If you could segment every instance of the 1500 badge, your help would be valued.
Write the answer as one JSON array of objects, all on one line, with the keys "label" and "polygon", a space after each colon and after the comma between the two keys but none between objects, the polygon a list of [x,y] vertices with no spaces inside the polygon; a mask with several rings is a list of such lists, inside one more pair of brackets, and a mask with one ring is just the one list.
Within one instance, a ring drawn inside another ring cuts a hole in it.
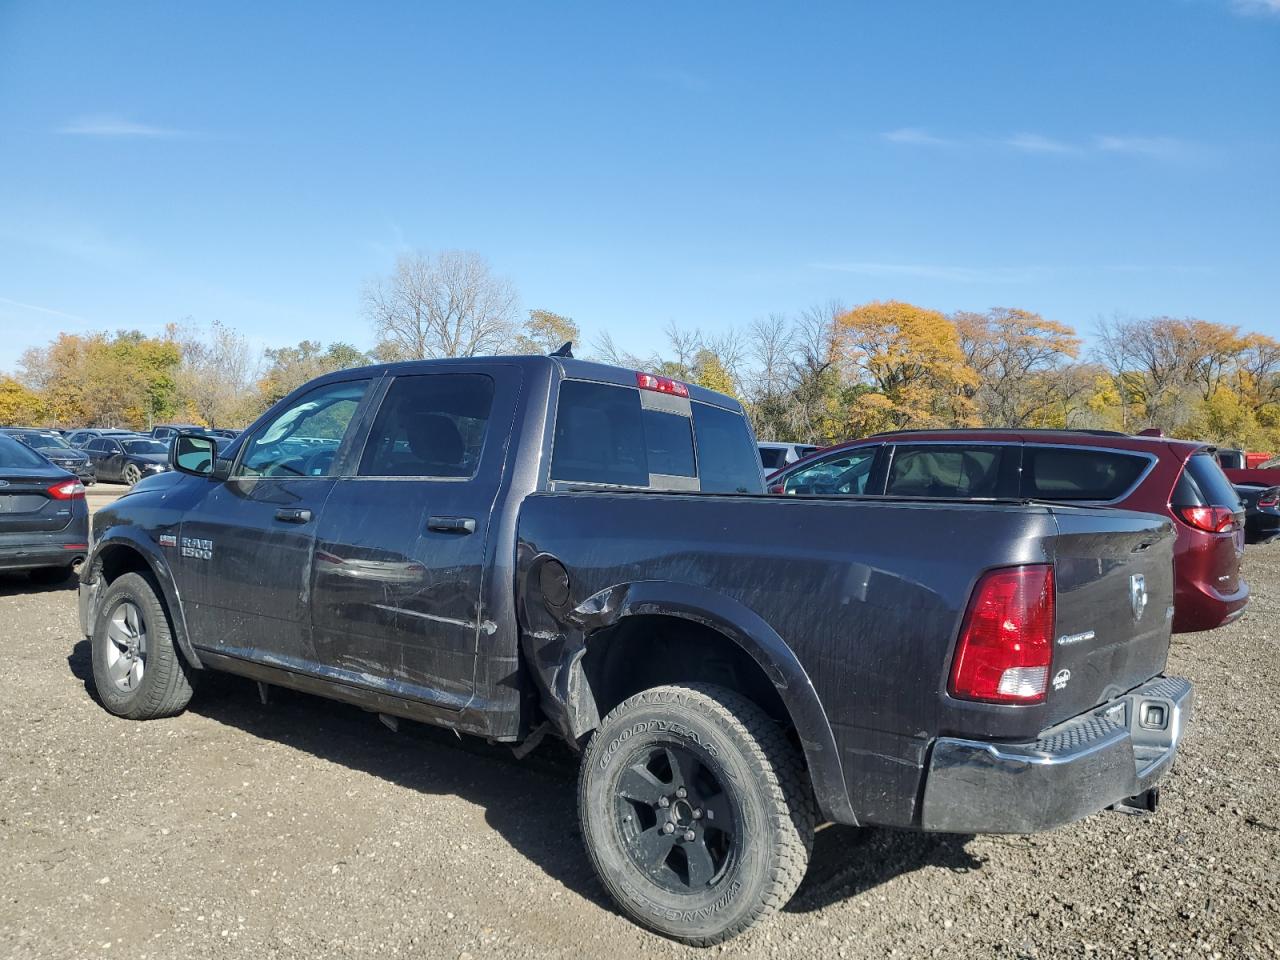
[{"label": "1500 badge", "polygon": [[209,539],[183,537],[181,541],[180,553],[182,557],[204,560],[212,560],[213,550],[213,541]]}]

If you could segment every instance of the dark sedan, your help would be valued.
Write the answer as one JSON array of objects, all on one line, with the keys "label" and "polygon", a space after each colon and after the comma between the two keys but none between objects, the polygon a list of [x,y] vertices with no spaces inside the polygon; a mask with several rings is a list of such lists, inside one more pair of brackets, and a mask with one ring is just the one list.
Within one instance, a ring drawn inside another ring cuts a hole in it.
[{"label": "dark sedan", "polygon": [[0,570],[27,570],[34,581],[53,584],[65,581],[88,551],[88,513],[83,484],[72,474],[52,464],[38,453],[9,436],[0,435]]},{"label": "dark sedan", "polygon": [[1246,510],[1245,541],[1252,544],[1268,542],[1280,536],[1280,487],[1246,484],[1236,484],[1235,490]]},{"label": "dark sedan", "polygon": [[0,434],[8,435],[40,453],[54,464],[74,474],[87,486],[95,482],[96,474],[91,461],[87,454],[70,445],[58,431],[32,428],[8,428],[0,431]]},{"label": "dark sedan", "polygon": [[132,486],[145,477],[168,470],[168,443],[137,435],[98,437],[88,442],[83,451],[92,459],[98,480],[125,483]]}]

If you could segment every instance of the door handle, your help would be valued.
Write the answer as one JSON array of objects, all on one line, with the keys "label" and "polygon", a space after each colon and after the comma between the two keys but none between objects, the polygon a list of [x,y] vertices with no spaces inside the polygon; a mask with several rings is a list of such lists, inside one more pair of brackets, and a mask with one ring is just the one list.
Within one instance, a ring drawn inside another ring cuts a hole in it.
[{"label": "door handle", "polygon": [[432,531],[465,534],[463,535],[474,533],[476,528],[476,521],[469,517],[453,517],[433,516],[428,519],[427,528]]},{"label": "door handle", "polygon": [[309,509],[303,508],[283,508],[276,511],[275,518],[280,521],[292,523],[306,523],[310,521],[312,517],[312,513]]}]

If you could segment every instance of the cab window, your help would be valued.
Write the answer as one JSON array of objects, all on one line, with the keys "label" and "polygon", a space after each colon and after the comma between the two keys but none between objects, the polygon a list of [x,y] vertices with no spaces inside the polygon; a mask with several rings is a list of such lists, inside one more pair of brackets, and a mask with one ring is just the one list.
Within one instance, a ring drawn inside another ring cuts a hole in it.
[{"label": "cab window", "polygon": [[333,475],[340,446],[369,385],[368,379],[327,384],[306,393],[264,424],[245,445],[234,475],[242,477],[325,477]]},{"label": "cab window", "polygon": [[434,374],[396,378],[387,393],[372,427],[358,471],[361,477],[420,477],[466,479],[475,475],[485,440],[494,394],[494,382],[489,376],[478,374]]}]

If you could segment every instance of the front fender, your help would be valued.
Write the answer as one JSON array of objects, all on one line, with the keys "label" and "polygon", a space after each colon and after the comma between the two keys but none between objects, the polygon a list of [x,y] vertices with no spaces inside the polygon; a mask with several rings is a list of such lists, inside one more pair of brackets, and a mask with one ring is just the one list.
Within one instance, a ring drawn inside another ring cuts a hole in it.
[{"label": "front fender", "polygon": [[569,611],[550,611],[557,622],[554,628],[528,631],[522,641],[544,698],[544,711],[569,739],[576,740],[598,724],[600,718],[580,663],[594,636],[633,615],[660,615],[683,618],[712,628],[746,651],[775,687],[799,737],[819,807],[826,818],[843,823],[856,823],[832,729],[810,678],[790,647],[766,621],[738,601],[702,586],[663,581],[635,581],[602,590]]},{"label": "front fender", "polygon": [[[139,559],[159,586],[169,613],[175,641],[184,657],[191,666],[199,669],[202,665],[191,643],[179,591],[167,558],[154,541],[137,527],[120,526],[110,528],[95,542],[90,555],[82,567],[78,602],[81,630],[86,637],[90,635],[104,588],[102,576],[103,567],[117,562],[117,551],[127,551]],[[137,568],[136,562],[129,567]]]}]

